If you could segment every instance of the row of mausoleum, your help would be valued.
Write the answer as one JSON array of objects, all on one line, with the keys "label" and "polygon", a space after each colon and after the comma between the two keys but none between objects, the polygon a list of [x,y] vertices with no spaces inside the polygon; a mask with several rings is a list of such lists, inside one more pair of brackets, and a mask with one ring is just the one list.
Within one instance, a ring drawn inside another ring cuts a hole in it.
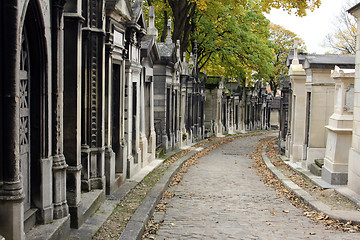
[{"label": "row of mausoleum", "polygon": [[[289,54],[287,61],[289,68],[289,78],[281,79],[280,84],[281,93],[280,114],[280,124],[279,143],[281,150],[289,159],[294,166],[321,176],[320,182],[325,186],[334,185],[339,185],[343,187],[335,186],[338,191],[351,198],[357,198],[360,193],[360,146],[359,142],[360,112],[360,98],[359,89],[360,83],[359,74],[360,68],[359,29],[358,31],[356,55],[323,55],[298,53],[296,46]],[[360,18],[360,3],[348,11],[358,19]]]},{"label": "row of mausoleum", "polygon": [[205,80],[205,95],[206,99],[205,104],[205,136],[222,136],[226,134],[232,134],[240,132],[275,129],[279,127],[280,96],[274,96],[270,89],[261,81],[256,81],[254,86],[242,86],[237,81],[225,79],[220,77],[212,77],[208,76]]},{"label": "row of mausoleum", "polygon": [[154,8],[150,6],[148,26],[144,17],[142,1],[116,0],[6,0],[0,2],[0,36],[7,36],[0,38],[0,73],[3,83],[0,87],[0,234],[7,239],[67,239],[71,228],[79,228],[98,208],[105,200],[106,195],[116,192],[126,179],[131,178],[155,159],[156,149],[162,148],[166,150],[182,146],[204,137],[204,83],[198,76],[196,46],[189,62],[180,58],[180,44],[171,40],[171,22],[169,22],[166,42],[158,44]]}]

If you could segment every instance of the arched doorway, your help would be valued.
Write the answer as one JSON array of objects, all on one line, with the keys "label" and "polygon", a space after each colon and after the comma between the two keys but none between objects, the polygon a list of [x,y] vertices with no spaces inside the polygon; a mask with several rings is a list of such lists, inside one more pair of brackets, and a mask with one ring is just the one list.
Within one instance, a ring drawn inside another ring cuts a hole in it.
[{"label": "arched doorway", "polygon": [[20,168],[23,181],[23,190],[25,197],[23,202],[24,210],[24,231],[27,232],[40,219],[35,219],[42,214],[36,214],[41,205],[41,196],[40,192],[42,183],[41,177],[40,158],[46,154],[47,147],[45,138],[46,118],[47,95],[45,89],[47,88],[46,79],[46,59],[44,43],[44,28],[38,4],[35,0],[30,0],[26,12],[25,19],[21,34],[20,66],[19,77],[19,146]]}]

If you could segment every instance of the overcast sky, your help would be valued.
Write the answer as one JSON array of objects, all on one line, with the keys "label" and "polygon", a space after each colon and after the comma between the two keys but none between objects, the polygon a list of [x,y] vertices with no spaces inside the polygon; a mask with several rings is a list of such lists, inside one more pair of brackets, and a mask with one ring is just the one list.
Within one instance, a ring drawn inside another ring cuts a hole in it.
[{"label": "overcast sky", "polygon": [[317,53],[321,54],[329,50],[323,46],[324,40],[326,35],[331,32],[331,28],[334,23],[336,16],[340,14],[344,4],[348,1],[346,0],[322,0],[322,4],[319,8],[312,12],[308,11],[307,16],[302,18],[296,17],[294,14],[290,15],[285,12],[281,10],[275,9],[270,12],[270,14],[266,14],[266,17],[272,22],[276,24],[280,25],[289,30],[295,33],[299,36],[305,41],[307,48],[307,52],[312,53]]}]

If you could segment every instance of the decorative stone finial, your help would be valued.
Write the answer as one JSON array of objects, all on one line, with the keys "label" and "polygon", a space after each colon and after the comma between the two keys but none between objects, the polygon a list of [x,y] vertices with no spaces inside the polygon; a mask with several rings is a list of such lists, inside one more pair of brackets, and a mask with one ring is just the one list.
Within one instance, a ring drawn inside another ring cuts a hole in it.
[{"label": "decorative stone finial", "polygon": [[155,10],[154,6],[150,6],[148,14],[149,16],[149,26],[147,30],[147,34],[154,37],[155,41],[157,40],[158,36],[158,31],[155,26]]},{"label": "decorative stone finial", "polygon": [[180,59],[180,40],[177,40],[176,43],[176,53],[177,59],[181,60]]},{"label": "decorative stone finial", "polygon": [[149,18],[149,28],[154,28],[155,26],[155,7],[153,6],[151,6],[150,5],[148,14]]},{"label": "decorative stone finial", "polygon": [[167,44],[171,44],[172,43],[171,32],[171,19],[168,19],[167,30],[167,35],[165,43]]}]

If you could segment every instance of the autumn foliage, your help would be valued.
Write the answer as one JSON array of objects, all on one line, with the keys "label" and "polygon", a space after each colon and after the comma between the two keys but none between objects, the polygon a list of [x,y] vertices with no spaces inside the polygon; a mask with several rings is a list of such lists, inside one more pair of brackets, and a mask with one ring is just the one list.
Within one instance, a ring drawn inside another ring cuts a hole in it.
[{"label": "autumn foliage", "polygon": [[306,10],[313,10],[321,4],[320,0],[265,0],[261,1],[257,0],[221,0],[217,1],[209,0],[148,0],[146,5],[154,5],[156,8],[157,22],[156,24],[160,31],[159,41],[164,41],[166,37],[166,29],[167,19],[171,18],[173,21],[172,37],[173,41],[180,40],[181,44],[181,54],[187,53],[187,57],[193,51],[195,40],[198,44],[199,68],[211,75],[222,76],[237,79],[242,82],[249,78],[262,79],[269,80],[274,70],[274,61],[275,57],[274,43],[270,41],[269,22],[262,13],[267,12],[272,8],[280,8],[300,16],[306,15]]}]

